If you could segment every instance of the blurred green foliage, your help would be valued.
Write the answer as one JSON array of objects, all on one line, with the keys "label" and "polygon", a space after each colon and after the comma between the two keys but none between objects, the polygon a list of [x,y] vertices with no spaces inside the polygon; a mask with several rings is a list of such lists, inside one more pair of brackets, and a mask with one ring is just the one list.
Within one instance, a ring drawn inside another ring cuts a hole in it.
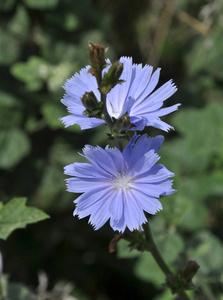
[{"label": "blurred green foliage", "polygon": [[[79,299],[124,299],[128,298],[166,300],[172,299],[171,294],[160,287],[164,278],[148,252],[140,255],[128,251],[125,242],[121,241],[116,255],[107,254],[107,247],[114,234],[108,225],[95,233],[85,219],[80,221],[72,217],[74,195],[68,194],[64,183],[63,166],[82,159],[77,153],[86,144],[106,146],[106,129],[102,126],[90,131],[80,132],[78,125],[66,130],[58,119],[68,113],[59,101],[63,96],[62,86],[66,80],[88,63],[87,45],[90,40],[104,44],[108,49],[107,56],[113,61],[123,55],[131,55],[136,63],[146,63],[162,67],[160,84],[172,78],[178,87],[178,92],[168,101],[169,105],[181,101],[180,111],[165,119],[177,129],[167,135],[160,153],[162,161],[171,171],[175,172],[174,187],[179,191],[175,194],[162,199],[164,210],[150,220],[153,233],[161,252],[175,270],[184,267],[187,260],[195,260],[201,265],[194,281],[199,290],[190,294],[196,300],[211,300],[222,299],[223,261],[222,210],[223,186],[223,93],[222,26],[223,0],[202,1],[182,0],[151,1],[139,0],[126,5],[126,1],[60,0],[0,0],[0,148],[0,200],[4,203],[14,197],[28,197],[28,204],[45,210],[51,216],[50,220],[29,227],[23,232],[18,230],[9,237],[7,241],[0,244],[3,255],[5,272],[10,274],[12,280],[34,287],[38,285],[37,273],[41,268],[48,274],[51,287],[60,280],[71,281],[76,286],[71,294]],[[161,133],[150,128],[146,131],[153,136]],[[126,260],[126,255],[131,256],[130,261]]]}]

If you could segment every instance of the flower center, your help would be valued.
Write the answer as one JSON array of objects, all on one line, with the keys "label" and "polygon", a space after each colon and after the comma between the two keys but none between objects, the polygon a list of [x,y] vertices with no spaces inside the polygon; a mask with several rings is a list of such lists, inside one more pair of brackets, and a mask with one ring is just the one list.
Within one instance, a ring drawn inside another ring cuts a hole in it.
[{"label": "flower center", "polygon": [[116,177],[113,181],[114,188],[118,190],[128,189],[130,188],[129,184],[132,180],[132,178],[128,175],[124,173],[120,174],[119,173],[118,177]]}]

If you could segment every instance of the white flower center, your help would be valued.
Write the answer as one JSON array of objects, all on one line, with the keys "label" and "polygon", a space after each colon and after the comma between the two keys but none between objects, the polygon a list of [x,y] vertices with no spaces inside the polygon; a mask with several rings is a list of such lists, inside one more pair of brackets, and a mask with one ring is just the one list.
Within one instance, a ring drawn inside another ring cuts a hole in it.
[{"label": "white flower center", "polygon": [[113,182],[114,188],[118,190],[129,189],[130,187],[129,185],[132,180],[132,178],[128,175],[124,173],[120,174],[119,175],[119,176],[114,179]]}]

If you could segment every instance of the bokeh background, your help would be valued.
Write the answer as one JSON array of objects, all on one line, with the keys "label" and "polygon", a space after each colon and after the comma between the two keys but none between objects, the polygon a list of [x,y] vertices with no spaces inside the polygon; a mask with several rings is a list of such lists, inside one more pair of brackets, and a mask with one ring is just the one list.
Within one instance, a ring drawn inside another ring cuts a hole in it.
[{"label": "bokeh background", "polygon": [[[173,298],[162,286],[164,278],[148,253],[138,256],[135,252],[129,253],[124,242],[120,243],[118,251],[113,254],[108,254],[108,245],[114,234],[108,224],[95,232],[85,219],[81,220],[72,217],[74,195],[66,192],[63,170],[64,166],[80,159],[77,154],[86,143],[105,146],[106,128],[102,126],[95,129],[81,132],[77,125],[66,129],[58,119],[68,113],[60,102],[64,92],[62,86],[66,80],[88,63],[87,46],[89,41],[101,43],[109,49],[105,55],[115,62],[120,56],[132,56],[135,63],[149,64],[162,69],[159,85],[172,78],[178,87],[178,92],[165,102],[169,105],[181,102],[180,110],[163,119],[177,129],[168,134],[149,128],[146,132],[151,135],[163,134],[166,138],[160,153],[162,162],[175,174],[174,187],[179,191],[175,194],[161,199],[164,210],[151,219],[151,225],[161,252],[174,270],[183,267],[187,260],[195,260],[201,265],[194,281],[198,289],[193,294],[193,299],[204,300],[223,299],[223,229],[222,225],[223,167],[223,0],[140,0],[136,1],[80,0],[0,0],[0,182],[0,200],[5,202],[16,196],[28,197],[28,204],[42,209],[52,217],[47,220],[14,232],[6,241],[0,243],[4,264],[4,272],[9,275],[10,282],[21,283],[37,294],[37,286],[42,286],[48,277],[48,298],[37,298],[69,300],[68,294],[80,300],[91,299],[99,300],[144,299],[168,300]],[[17,293],[13,300],[26,299]],[[60,297],[56,290],[63,291]]]}]

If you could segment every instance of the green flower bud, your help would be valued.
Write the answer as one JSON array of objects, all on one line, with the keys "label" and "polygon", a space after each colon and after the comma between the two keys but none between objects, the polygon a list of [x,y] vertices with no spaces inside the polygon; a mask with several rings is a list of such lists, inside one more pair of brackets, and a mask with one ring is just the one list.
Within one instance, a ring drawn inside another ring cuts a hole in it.
[{"label": "green flower bud", "polygon": [[120,84],[124,82],[124,80],[119,80],[123,70],[123,65],[121,62],[117,61],[110,67],[107,73],[104,73],[103,79],[100,87],[100,91],[105,94],[107,94],[115,85]]},{"label": "green flower bud", "polygon": [[119,79],[122,73],[123,69],[123,63],[122,63],[118,61],[113,64],[112,65],[109,69],[107,73],[107,79],[109,82],[110,83],[116,83]]},{"label": "green flower bud", "polygon": [[81,100],[83,104],[88,112],[92,112],[93,110],[97,110],[98,108],[98,104],[99,104],[96,97],[92,91],[90,92],[85,92],[85,93],[81,98]]}]

